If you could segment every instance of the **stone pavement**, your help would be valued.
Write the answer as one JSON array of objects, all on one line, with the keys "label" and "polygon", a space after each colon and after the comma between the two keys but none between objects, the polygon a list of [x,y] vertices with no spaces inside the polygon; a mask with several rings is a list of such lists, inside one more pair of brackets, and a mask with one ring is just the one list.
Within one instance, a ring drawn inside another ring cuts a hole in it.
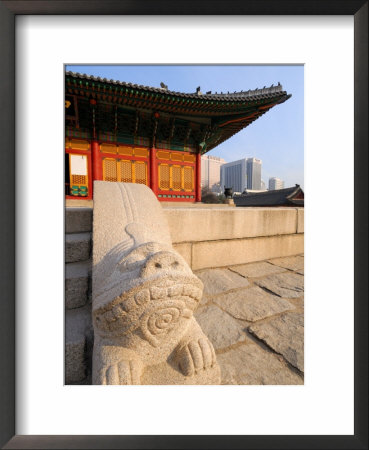
[{"label": "stone pavement", "polygon": [[204,282],[204,294],[199,306],[194,315],[205,333],[212,342],[216,352],[222,375],[222,384],[281,385],[300,385],[304,382],[304,255],[299,255],[219,269],[207,269],[194,272]]},{"label": "stone pavement", "polygon": [[[304,299],[303,291],[304,273],[304,256],[299,255],[240,265],[225,268],[205,269],[195,272],[204,283],[204,295],[194,315],[213,344],[222,373],[222,384],[303,384],[303,373],[304,323],[303,319]],[[91,210],[85,210],[77,225],[72,214],[67,222],[66,251],[66,285],[65,299],[66,313],[66,346],[65,350],[66,366],[65,384],[91,384],[91,358],[93,342],[93,332],[91,320]]]}]

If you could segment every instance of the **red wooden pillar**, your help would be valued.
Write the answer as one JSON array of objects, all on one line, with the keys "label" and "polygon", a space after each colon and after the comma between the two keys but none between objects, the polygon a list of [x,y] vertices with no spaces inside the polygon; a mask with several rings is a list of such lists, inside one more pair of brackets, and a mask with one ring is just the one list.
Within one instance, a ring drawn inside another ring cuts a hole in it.
[{"label": "red wooden pillar", "polygon": [[92,179],[93,181],[98,180],[103,180],[102,159],[100,153],[99,145],[98,141],[94,140],[91,143],[92,166]]},{"label": "red wooden pillar", "polygon": [[92,200],[93,196],[93,191],[92,166],[92,153],[91,151],[88,155],[87,159],[88,163],[88,194],[87,198]]},{"label": "red wooden pillar", "polygon": [[200,152],[196,154],[196,164],[195,183],[195,198],[196,202],[201,202],[201,154]]},{"label": "red wooden pillar", "polygon": [[158,171],[156,155],[156,149],[151,147],[150,152],[150,187],[156,196],[158,195]]}]

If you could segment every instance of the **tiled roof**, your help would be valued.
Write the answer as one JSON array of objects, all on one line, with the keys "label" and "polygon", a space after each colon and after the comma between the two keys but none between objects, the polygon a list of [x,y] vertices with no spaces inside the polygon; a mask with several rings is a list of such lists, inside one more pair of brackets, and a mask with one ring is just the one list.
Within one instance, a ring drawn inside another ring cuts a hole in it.
[{"label": "tiled roof", "polygon": [[84,74],[67,71],[66,76],[77,79],[103,83],[135,89],[135,90],[156,93],[164,95],[195,99],[225,101],[238,101],[242,102],[246,100],[248,101],[261,99],[274,98],[276,94],[283,95],[287,94],[280,83],[275,86],[265,87],[258,89],[229,93],[201,93],[201,91],[193,93],[184,93],[175,91],[171,91],[165,88],[159,88],[140,85],[137,84],[110,79]]},{"label": "tiled roof", "polygon": [[240,207],[247,206],[289,206],[293,205],[300,206],[304,206],[304,194],[300,186],[297,183],[296,186],[283,189],[266,191],[264,192],[235,195],[233,198],[235,205]]},{"label": "tiled roof", "polygon": [[259,89],[229,93],[209,93],[201,94],[199,87],[195,93],[183,93],[169,90],[162,82],[160,88],[144,86],[131,83],[107,79],[79,73],[66,72],[65,80],[66,84],[65,89],[66,94],[79,96],[137,110],[157,112],[161,114],[181,116],[190,121],[195,119],[209,125],[206,139],[206,145],[202,150],[202,154],[214,148],[253,122],[273,107],[286,101],[291,97],[279,83],[275,86],[266,87]]}]

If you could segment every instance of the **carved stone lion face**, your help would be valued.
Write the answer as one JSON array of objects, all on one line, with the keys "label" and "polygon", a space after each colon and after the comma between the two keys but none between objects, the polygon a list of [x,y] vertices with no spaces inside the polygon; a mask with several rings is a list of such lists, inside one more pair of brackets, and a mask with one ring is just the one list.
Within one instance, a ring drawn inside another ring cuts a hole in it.
[{"label": "carved stone lion face", "polygon": [[144,338],[154,346],[158,345],[160,337],[190,318],[202,296],[203,284],[193,273],[183,258],[170,247],[150,241],[135,248],[127,254],[117,251],[110,252],[110,274],[104,277],[103,283],[98,284],[102,287],[96,293],[93,313],[95,326],[101,336],[115,337],[128,335],[136,330],[140,329]]}]

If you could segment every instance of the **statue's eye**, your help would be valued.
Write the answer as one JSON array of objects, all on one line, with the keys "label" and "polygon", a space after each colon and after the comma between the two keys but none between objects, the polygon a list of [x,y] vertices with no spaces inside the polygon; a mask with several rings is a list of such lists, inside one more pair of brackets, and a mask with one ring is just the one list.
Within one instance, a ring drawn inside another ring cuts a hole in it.
[{"label": "statue's eye", "polygon": [[134,270],[142,265],[145,261],[148,253],[140,251],[141,252],[135,252],[130,255],[119,264],[120,269],[122,272],[125,271]]}]

